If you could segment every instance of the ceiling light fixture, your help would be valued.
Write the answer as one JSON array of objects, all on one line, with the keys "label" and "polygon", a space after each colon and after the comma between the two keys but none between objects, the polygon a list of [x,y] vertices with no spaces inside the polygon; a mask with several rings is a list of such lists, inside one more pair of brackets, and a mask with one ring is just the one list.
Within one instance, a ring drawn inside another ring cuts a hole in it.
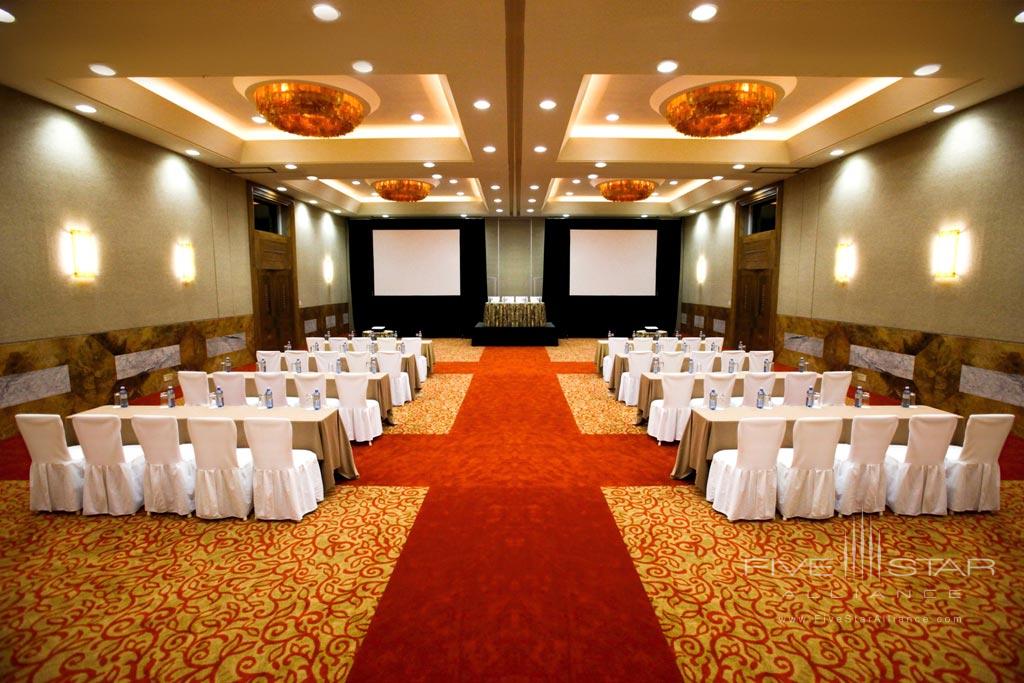
[{"label": "ceiling light fixture", "polygon": [[654,181],[643,179],[611,179],[597,184],[597,189],[606,200],[616,202],[632,202],[644,200],[651,196],[657,186]]},{"label": "ceiling light fixture", "polygon": [[116,75],[116,71],[114,69],[107,65],[99,63],[94,63],[89,65],[89,70],[98,75],[107,77]]},{"label": "ceiling light fixture", "polygon": [[1015,23],[1024,24],[1024,11],[1019,12],[1014,18]]},{"label": "ceiling light fixture", "polygon": [[668,184],[672,186],[678,185],[678,180],[672,179],[674,180],[670,180]]},{"label": "ceiling light fixture", "polygon": [[581,182],[582,181],[578,178],[574,178],[573,180],[572,178],[572,184],[580,184]]},{"label": "ceiling light fixture", "polygon": [[373,182],[373,186],[379,195],[385,199],[398,202],[417,202],[425,198],[434,187],[430,182],[412,179],[384,179]]},{"label": "ceiling light fixture", "polygon": [[941,64],[928,64],[920,67],[914,70],[914,75],[920,77],[932,75],[938,72],[941,68]]},{"label": "ceiling light fixture", "polygon": [[410,119],[415,122],[420,122],[424,121],[425,118],[423,114],[418,113],[414,113],[410,115]]},{"label": "ceiling light fixture", "polygon": [[746,165],[741,163],[737,163],[731,167],[735,170],[742,170],[746,168]]},{"label": "ceiling light fixture", "polygon": [[449,184],[456,184],[458,183],[458,179],[454,178],[452,178],[448,180]]},{"label": "ceiling light fixture", "polygon": [[525,211],[528,213],[534,213],[534,209],[533,208],[529,208]]},{"label": "ceiling light fixture", "polygon": [[837,157],[842,156],[845,152],[845,150],[841,149],[835,149],[829,152],[830,156]]},{"label": "ceiling light fixture", "polygon": [[527,201],[532,204],[532,203],[536,203],[537,200],[536,199],[531,197]]},{"label": "ceiling light fixture", "polygon": [[314,83],[281,81],[259,84],[249,93],[260,114],[275,127],[286,132],[306,137],[328,138],[346,135],[362,123],[368,108],[362,99],[344,90],[323,84]]},{"label": "ceiling light fixture", "polygon": [[483,99],[478,99],[472,104],[475,108],[482,111],[487,110],[491,107],[491,103],[487,100]]},{"label": "ceiling light fixture", "polygon": [[251,116],[251,121],[256,124],[261,125],[266,124],[267,120],[262,116],[258,115]]},{"label": "ceiling light fixture", "polygon": [[664,74],[671,73],[675,71],[678,67],[678,63],[672,60],[664,60],[657,64],[657,71]]},{"label": "ceiling light fixture", "polygon": [[535,191],[540,189],[540,186],[536,184],[533,184],[529,186],[529,189]]},{"label": "ceiling light fixture", "polygon": [[687,212],[692,215],[696,213],[698,211],[695,209],[691,209]]},{"label": "ceiling light fixture", "polygon": [[294,170],[298,168],[296,164],[292,163],[288,163],[284,165],[284,168],[288,170]]},{"label": "ceiling light fixture", "polygon": [[357,179],[353,179],[351,183],[352,185],[357,186],[361,185],[361,181]]},{"label": "ceiling light fixture", "polygon": [[501,189],[500,185],[496,184],[492,184],[490,187],[490,189],[496,191]]},{"label": "ceiling light fixture", "polygon": [[341,14],[339,10],[329,4],[323,3],[319,3],[312,6],[312,11],[317,20],[324,22],[333,22],[340,18]]},{"label": "ceiling light fixture", "polygon": [[200,152],[198,150],[190,148],[185,150],[185,154],[191,157],[196,157],[200,156]]},{"label": "ceiling light fixture", "polygon": [[543,110],[553,110],[557,106],[556,102],[550,99],[546,99],[539,102],[539,107]]},{"label": "ceiling light fixture", "polygon": [[596,168],[597,168],[601,169],[606,167],[607,163],[603,161],[599,161],[594,164]]},{"label": "ceiling light fixture", "polygon": [[308,175],[306,178],[307,180],[312,181],[317,181],[318,179],[318,177],[314,175]]},{"label": "ceiling light fixture", "polygon": [[768,124],[774,124],[778,122],[779,118],[778,116],[773,115],[769,115],[764,119],[763,123]]},{"label": "ceiling light fixture", "polygon": [[465,192],[463,191],[459,191],[455,193],[457,194],[456,195],[461,197],[465,195]]},{"label": "ceiling light fixture", "polygon": [[341,214],[341,210],[339,209],[335,209],[334,208],[333,213],[337,214]]},{"label": "ceiling light fixture", "polygon": [[690,18],[698,22],[705,22],[709,21],[716,16],[718,9],[716,5],[708,3],[705,3],[697,6],[689,12]]},{"label": "ceiling light fixture", "polygon": [[498,203],[498,204],[502,203],[503,200],[500,198],[495,198],[493,199],[494,203]]},{"label": "ceiling light fixture", "polygon": [[724,176],[720,175],[716,175],[712,177],[712,180],[717,181],[724,179]]},{"label": "ceiling light fixture", "polygon": [[431,177],[436,180],[439,180],[443,178],[442,174],[438,173],[434,173]]},{"label": "ceiling light fixture", "polygon": [[275,189],[279,192],[286,192],[287,190],[287,188],[283,186],[279,186]]},{"label": "ceiling light fixture", "polygon": [[712,201],[712,204],[717,205],[721,204],[721,200],[720,200],[717,199]]},{"label": "ceiling light fixture", "polygon": [[14,15],[7,11],[0,8],[0,23],[14,23],[15,19]]},{"label": "ceiling light fixture", "polygon": [[616,122],[620,119],[620,115],[616,113],[610,113],[605,116],[606,121],[611,122]]},{"label": "ceiling light fixture", "polygon": [[492,145],[487,145],[482,148],[483,152],[488,153],[495,153],[496,151],[496,147]]},{"label": "ceiling light fixture", "polygon": [[955,106],[951,104],[943,104],[934,108],[933,111],[934,113],[941,114],[947,113],[954,110]]},{"label": "ceiling light fixture", "polygon": [[570,216],[571,215],[567,213],[563,213],[562,216],[564,218],[569,218]]},{"label": "ceiling light fixture", "polygon": [[459,217],[463,218],[467,218],[467,214],[463,213],[459,215],[461,216]]},{"label": "ceiling light fixture", "polygon": [[432,161],[428,161],[423,163],[424,168],[433,168],[437,165]]},{"label": "ceiling light fixture", "polygon": [[496,213],[502,213],[505,211],[501,208],[497,208],[496,211]]},{"label": "ceiling light fixture", "polygon": [[746,186],[742,188],[744,192],[749,192],[753,190],[754,188],[751,186]]},{"label": "ceiling light fixture", "polygon": [[598,174],[594,173],[590,173],[592,174],[588,174],[587,178],[591,180],[597,179],[599,177]]},{"label": "ceiling light fixture", "polygon": [[96,113],[97,109],[91,105],[83,104],[77,104],[74,108],[78,111],[82,113],[91,114]]},{"label": "ceiling light fixture", "polygon": [[730,81],[702,85],[674,94],[662,103],[661,110],[667,121],[679,132],[690,137],[705,138],[732,136],[754,128],[767,117],[782,94],[776,85],[758,81]]},{"label": "ceiling light fixture", "polygon": [[643,219],[648,218],[648,214],[641,214],[640,217],[641,218]]},{"label": "ceiling light fixture", "polygon": [[313,200],[309,200],[309,203],[313,205],[318,205],[318,200],[312,199]]},{"label": "ceiling light fixture", "polygon": [[574,192],[573,191],[569,191],[564,194],[567,196],[574,196]]},{"label": "ceiling light fixture", "polygon": [[533,151],[540,154],[545,153],[547,150],[546,146],[540,145],[538,145],[534,147]]},{"label": "ceiling light fixture", "polygon": [[381,214],[381,217],[387,219],[385,218],[390,218],[390,215],[388,214]]},{"label": "ceiling light fixture", "polygon": [[372,72],[374,68],[372,64],[365,60],[360,60],[353,62],[352,67],[356,72],[363,74],[368,74]]}]

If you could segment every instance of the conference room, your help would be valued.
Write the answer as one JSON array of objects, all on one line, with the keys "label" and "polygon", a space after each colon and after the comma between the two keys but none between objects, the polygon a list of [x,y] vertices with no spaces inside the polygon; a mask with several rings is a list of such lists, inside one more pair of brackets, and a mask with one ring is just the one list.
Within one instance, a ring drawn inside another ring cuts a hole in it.
[{"label": "conference room", "polygon": [[706,680],[1021,680],[1024,674],[1024,222],[1024,4],[1020,1],[647,0],[360,3],[347,0],[0,0],[0,231],[6,256],[0,278],[0,678],[7,680],[689,681]]}]

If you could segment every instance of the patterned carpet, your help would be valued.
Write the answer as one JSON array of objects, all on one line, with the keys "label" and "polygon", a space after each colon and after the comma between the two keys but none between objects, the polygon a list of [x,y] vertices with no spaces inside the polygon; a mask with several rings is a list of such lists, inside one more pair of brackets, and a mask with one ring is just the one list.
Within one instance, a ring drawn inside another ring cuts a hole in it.
[{"label": "patterned carpet", "polygon": [[[1024,487],[1024,481],[1003,482],[1003,510],[997,515],[958,515],[947,517],[882,517],[730,524],[690,487],[624,487],[602,489],[685,680],[727,679],[860,680],[1020,680],[1024,673]],[[853,535],[858,534],[872,552],[855,557]]]},{"label": "patterned carpet", "polygon": [[450,338],[440,338],[432,340],[436,362],[479,362],[486,347],[472,347],[470,339]]},{"label": "patterned carpet", "polygon": [[558,380],[579,430],[584,434],[646,434],[646,427],[634,425],[636,407],[630,407],[616,400],[601,377],[595,374],[558,374]]},{"label": "patterned carpet", "polygon": [[344,680],[349,670],[427,492],[423,487],[354,487],[337,489],[303,522],[205,521],[170,516],[90,517],[28,513],[28,482],[0,482],[0,672],[2,680],[59,679],[98,680],[234,680],[251,677],[278,678],[285,671],[302,680]]},{"label": "patterned carpet", "polygon": [[560,340],[557,347],[550,346],[545,347],[551,362],[588,362],[594,364],[596,340],[592,338],[572,338]]},{"label": "patterned carpet", "polygon": [[454,424],[473,377],[471,374],[434,373],[426,382],[413,402],[393,408],[395,426],[385,426],[385,435],[402,434],[447,434]]}]

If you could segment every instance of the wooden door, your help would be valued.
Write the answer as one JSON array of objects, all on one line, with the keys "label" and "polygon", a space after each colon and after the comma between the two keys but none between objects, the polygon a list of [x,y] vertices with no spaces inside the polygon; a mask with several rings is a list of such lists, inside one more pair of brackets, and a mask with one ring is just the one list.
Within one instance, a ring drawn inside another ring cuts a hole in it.
[{"label": "wooden door", "polygon": [[[726,344],[735,349],[741,341],[751,350],[774,350],[778,279],[781,215],[781,186],[770,186],[739,202],[736,214],[733,286],[734,297],[730,313],[730,323]],[[773,218],[770,225],[760,224],[755,232],[751,212],[759,206],[772,206]]]},{"label": "wooden door", "polygon": [[773,344],[771,301],[772,272],[766,269],[741,269],[737,275],[737,293],[735,302],[736,316],[734,327],[737,344],[742,341],[749,349],[771,349]]},{"label": "wooden door", "polygon": [[293,322],[297,314],[293,293],[292,270],[268,270],[262,269],[257,272],[258,285],[260,290],[258,297],[260,328],[257,333],[260,349],[281,349],[290,340],[295,347],[301,346],[300,342],[293,338],[294,330]]},{"label": "wooden door", "polygon": [[272,203],[279,216],[276,232],[257,229],[254,213],[250,210],[250,246],[253,305],[257,350],[281,349],[289,340],[295,348],[302,348],[297,291],[293,206],[289,198],[262,187],[249,185],[251,207],[255,202]]}]

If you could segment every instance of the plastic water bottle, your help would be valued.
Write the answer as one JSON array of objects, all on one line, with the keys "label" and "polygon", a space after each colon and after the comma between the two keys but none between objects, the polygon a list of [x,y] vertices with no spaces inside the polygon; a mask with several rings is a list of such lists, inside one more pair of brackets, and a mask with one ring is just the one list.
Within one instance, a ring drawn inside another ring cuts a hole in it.
[{"label": "plastic water bottle", "polygon": [[314,389],[313,394],[313,410],[321,410],[321,398],[319,389]]},{"label": "plastic water bottle", "polygon": [[296,358],[293,365],[294,365],[294,370],[295,374],[298,374],[302,372],[302,367],[301,360],[297,358]]},{"label": "plastic water bottle", "polygon": [[735,371],[735,360],[732,358],[729,359],[728,368],[728,372],[730,373],[734,373]]},{"label": "plastic water bottle", "polygon": [[285,351],[289,351],[292,350],[292,345],[290,341],[291,340],[288,340],[284,348]]},{"label": "plastic water bottle", "polygon": [[226,357],[224,361],[223,366],[224,372],[231,372],[233,368],[233,365],[230,357]]},{"label": "plastic water bottle", "polygon": [[224,394],[222,388],[218,385],[215,390],[215,404],[217,408],[223,408],[225,404],[224,401]]},{"label": "plastic water bottle", "polygon": [[747,350],[746,349],[744,342],[740,341],[738,344],[738,350],[743,351]]},{"label": "plastic water bottle", "polygon": [[710,410],[717,410],[717,394],[716,390],[712,389],[709,394],[708,399],[708,406]]},{"label": "plastic water bottle", "polygon": [[862,388],[859,384],[856,388],[854,398],[854,408],[863,408],[863,397],[864,393]]},{"label": "plastic water bottle", "polygon": [[169,385],[166,392],[166,399],[168,408],[174,408],[176,405],[175,395],[173,386]]},{"label": "plastic water bottle", "polygon": [[765,409],[766,395],[764,389],[760,388],[757,393],[756,404],[757,409]]},{"label": "plastic water bottle", "polygon": [[613,336],[613,334],[612,330],[609,330],[608,333],[608,337],[609,341]]},{"label": "plastic water bottle", "polygon": [[350,330],[348,337],[350,341],[354,339],[354,332]]},{"label": "plastic water bottle", "polygon": [[687,357],[687,364],[688,372],[691,374],[695,373],[694,372],[694,361],[692,356]]},{"label": "plastic water bottle", "polygon": [[701,341],[704,341],[706,337],[706,336],[703,330],[701,330],[699,336]]},{"label": "plastic water bottle", "polygon": [[335,373],[337,374],[341,374],[342,370],[341,363],[341,359],[340,357],[336,359],[335,364]]},{"label": "plastic water bottle", "polygon": [[376,356],[371,356],[370,363],[370,372],[375,374],[379,372],[379,366],[378,361]]},{"label": "plastic water bottle", "polygon": [[116,395],[117,399],[118,406],[121,408],[128,408],[128,396],[126,388],[122,385],[119,389]]},{"label": "plastic water bottle", "polygon": [[260,369],[261,372],[265,373],[267,372],[267,368],[266,359],[262,357],[259,361],[259,365]]},{"label": "plastic water bottle", "polygon": [[657,356],[655,356],[652,361],[652,374],[658,374],[660,370],[660,358]]},{"label": "plastic water bottle", "polygon": [[315,341],[317,342],[314,342],[314,350],[315,352],[319,352],[320,350],[320,345],[319,341]]},{"label": "plastic water bottle", "polygon": [[805,406],[809,408],[813,408],[814,404],[814,387],[808,387],[805,402]]},{"label": "plastic water bottle", "polygon": [[274,404],[273,401],[273,394],[271,389],[267,388],[265,391],[265,397],[264,404],[267,409],[272,409]]},{"label": "plastic water bottle", "polygon": [[423,337],[422,331],[417,331],[416,337],[421,338]]},{"label": "plastic water bottle", "polygon": [[911,405],[911,394],[909,386],[905,386],[902,393],[901,403],[901,407],[905,408],[909,408]]},{"label": "plastic water bottle", "polygon": [[804,357],[800,357],[798,366],[800,372],[806,372],[807,367],[807,363]]},{"label": "plastic water bottle", "polygon": [[770,359],[766,357],[763,362],[763,372],[769,372],[770,368],[770,363],[771,363]]}]

